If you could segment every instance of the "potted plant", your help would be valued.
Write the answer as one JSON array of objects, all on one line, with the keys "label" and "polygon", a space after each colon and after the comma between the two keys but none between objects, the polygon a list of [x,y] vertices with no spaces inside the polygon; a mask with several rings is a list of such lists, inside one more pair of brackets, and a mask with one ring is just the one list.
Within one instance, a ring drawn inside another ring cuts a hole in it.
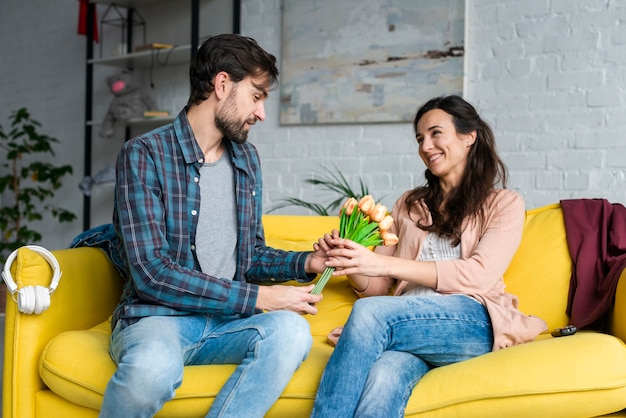
[{"label": "potted plant", "polygon": [[320,216],[328,216],[337,212],[339,207],[346,199],[354,197],[358,200],[369,194],[368,189],[361,178],[359,181],[359,192],[355,191],[345,177],[337,167],[333,166],[334,172],[325,170],[316,173],[316,177],[304,180],[306,183],[320,187],[327,192],[338,195],[326,205],[320,203],[310,202],[294,197],[290,197],[281,199],[267,211],[269,213],[282,208],[292,206],[298,206],[310,210]]},{"label": "potted plant", "polygon": [[6,129],[0,124],[0,149],[4,154],[0,171],[0,195],[2,199],[0,210],[0,256],[3,261],[16,248],[41,241],[42,237],[40,233],[30,228],[29,222],[43,220],[44,214],[48,214],[60,222],[71,222],[77,218],[72,212],[47,202],[54,197],[55,191],[61,187],[63,177],[72,173],[72,167],[68,165],[56,166],[37,157],[46,155],[54,157],[52,143],[58,143],[58,139],[39,133],[40,123],[32,119],[26,108],[20,108],[9,116],[10,128]]}]

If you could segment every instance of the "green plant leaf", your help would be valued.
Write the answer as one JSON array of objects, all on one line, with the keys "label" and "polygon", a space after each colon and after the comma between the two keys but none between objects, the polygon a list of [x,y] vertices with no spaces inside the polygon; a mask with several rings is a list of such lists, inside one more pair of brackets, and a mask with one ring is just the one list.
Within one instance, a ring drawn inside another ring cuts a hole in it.
[{"label": "green plant leaf", "polygon": [[41,221],[46,213],[61,222],[70,222],[77,218],[73,213],[65,209],[40,204],[54,197],[54,191],[61,187],[64,176],[72,173],[71,165],[56,166],[44,160],[37,159],[37,155],[55,155],[52,145],[59,140],[38,131],[42,124],[32,118],[26,108],[20,108],[9,115],[10,129],[8,133],[0,124],[0,148],[5,154],[0,160],[9,173],[0,177],[0,192],[6,192],[7,199],[3,199],[3,205],[0,209],[0,225],[2,232],[0,239],[0,256],[7,257],[8,251],[24,245],[40,241],[42,237],[40,233],[30,228],[29,223]]},{"label": "green plant leaf", "polygon": [[314,203],[292,197],[280,199],[278,203],[270,208],[268,214],[276,210],[291,206],[299,206],[313,211],[318,214],[324,214],[324,216],[336,213],[338,209],[345,200],[351,197],[355,197],[358,200],[369,193],[362,179],[359,180],[360,192],[355,192],[353,188],[340,170],[333,164],[332,170],[324,169],[319,170],[314,173],[314,178],[306,179],[305,183],[318,187],[334,196],[328,204]]},{"label": "green plant leaf", "polygon": [[329,216],[328,213],[327,208],[319,204],[304,201],[300,199],[296,198],[286,198],[282,199],[282,203],[277,204],[267,212],[270,213],[281,208],[291,206],[297,206],[305,208],[310,210],[321,216]]}]

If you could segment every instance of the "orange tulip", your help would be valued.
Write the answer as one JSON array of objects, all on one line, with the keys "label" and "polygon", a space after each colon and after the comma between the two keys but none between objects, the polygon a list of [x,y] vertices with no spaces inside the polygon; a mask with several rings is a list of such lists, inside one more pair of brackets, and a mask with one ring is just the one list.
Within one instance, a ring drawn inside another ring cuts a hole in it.
[{"label": "orange tulip", "polygon": [[373,209],[376,203],[371,195],[366,195],[362,197],[358,203],[359,208],[365,215],[369,215],[371,210]]},{"label": "orange tulip", "polygon": [[387,232],[391,227],[393,223],[393,219],[390,215],[386,215],[379,223],[379,226],[378,226],[381,232],[382,233]]},{"label": "orange tulip", "polygon": [[[345,209],[345,214],[349,216],[350,215],[351,215],[354,209],[358,204],[357,200],[354,197],[348,198],[342,207],[342,210]],[[341,215],[341,211],[340,209],[340,213]]]},{"label": "orange tulip", "polygon": [[399,239],[398,238],[395,234],[388,232],[386,232],[381,235],[381,237],[383,240],[383,245],[386,246],[392,246],[397,244]]},{"label": "orange tulip", "polygon": [[[368,247],[373,247],[378,245],[393,246],[398,243],[398,237],[393,233],[388,232],[394,221],[392,217],[387,214],[387,208],[381,204],[376,202],[371,195],[365,195],[359,200],[353,197],[347,199],[342,206],[340,210],[340,236],[344,238],[350,238],[362,245]],[[320,294],[322,290],[331,277],[336,268],[327,266],[311,293],[314,294]]]},{"label": "orange tulip", "polygon": [[386,206],[382,205],[381,203],[377,203],[372,209],[370,213],[370,219],[375,222],[379,222],[383,220],[387,214],[387,210]]}]

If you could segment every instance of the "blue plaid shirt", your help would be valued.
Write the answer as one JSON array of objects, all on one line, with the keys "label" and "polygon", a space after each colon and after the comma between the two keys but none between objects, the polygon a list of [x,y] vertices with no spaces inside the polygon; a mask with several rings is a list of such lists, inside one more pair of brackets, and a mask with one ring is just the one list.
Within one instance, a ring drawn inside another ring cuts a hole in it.
[{"label": "blue plaid shirt", "polygon": [[[195,249],[197,228],[200,206],[199,170],[203,163],[204,155],[196,141],[188,122],[185,108],[174,121],[125,143],[117,159],[117,176],[113,222],[117,235],[122,240],[128,276],[120,303],[113,314],[112,326],[120,319],[123,325],[134,323],[142,317],[157,315],[183,315],[195,313],[248,316],[259,312],[255,307],[258,294],[258,283],[269,282],[275,283],[294,279],[303,282],[309,281],[316,275],[307,275],[304,270],[307,252],[289,252],[266,247],[262,223],[262,178],[258,153],[250,142],[239,145],[225,139],[226,151],[230,157],[235,171],[235,188],[237,203],[238,240],[237,269],[234,279],[213,277],[201,272]],[[209,200],[213,196],[201,196]]]}]

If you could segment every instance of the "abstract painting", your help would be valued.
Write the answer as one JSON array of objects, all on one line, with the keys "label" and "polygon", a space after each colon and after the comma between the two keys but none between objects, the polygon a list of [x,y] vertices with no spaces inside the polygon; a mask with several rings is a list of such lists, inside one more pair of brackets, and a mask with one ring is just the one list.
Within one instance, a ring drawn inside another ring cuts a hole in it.
[{"label": "abstract painting", "polygon": [[282,59],[280,85],[280,122],[285,125],[308,124],[403,122],[411,121],[418,107],[432,97],[448,94],[462,94],[464,49],[465,0],[283,0]]}]

